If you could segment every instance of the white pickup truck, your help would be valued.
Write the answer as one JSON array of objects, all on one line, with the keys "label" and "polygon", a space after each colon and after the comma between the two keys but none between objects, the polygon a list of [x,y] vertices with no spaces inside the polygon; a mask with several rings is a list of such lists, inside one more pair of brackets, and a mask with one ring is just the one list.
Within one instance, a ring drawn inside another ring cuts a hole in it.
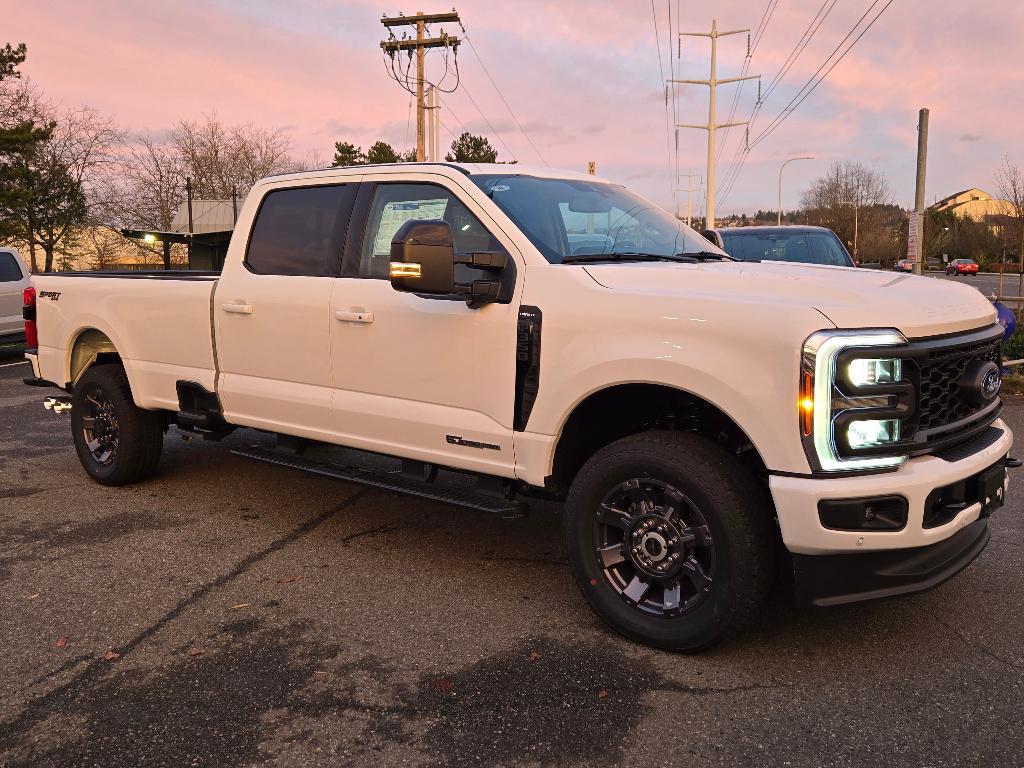
[{"label": "white pickup truck", "polygon": [[[1000,340],[994,307],[973,288],[925,278],[849,268],[735,261],[676,219],[623,187],[591,176],[503,165],[403,164],[325,170],[267,178],[253,188],[241,210],[222,273],[38,274],[25,296],[31,384],[65,389],[56,405],[70,407],[73,442],[88,475],[109,486],[139,481],[155,473],[168,427],[216,439],[241,426],[277,433],[278,447],[237,451],[262,461],[481,509],[510,512],[531,495],[564,501],[564,532],[573,574],[592,608],[620,633],[659,647],[694,650],[736,633],[756,615],[783,562],[793,571],[799,597],[824,605],[923,591],[960,572],[989,541],[988,516],[1003,503],[1012,434],[1000,417]],[[401,469],[372,471],[308,457],[309,445],[333,444],[401,459]],[[476,491],[451,481],[451,471],[478,476]]]}]

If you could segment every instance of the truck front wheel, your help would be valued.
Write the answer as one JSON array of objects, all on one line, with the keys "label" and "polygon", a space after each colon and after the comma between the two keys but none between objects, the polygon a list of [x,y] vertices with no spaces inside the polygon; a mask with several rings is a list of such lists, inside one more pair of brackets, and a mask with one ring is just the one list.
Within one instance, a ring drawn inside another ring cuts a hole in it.
[{"label": "truck front wheel", "polygon": [[686,651],[702,649],[742,630],[759,612],[771,584],[776,544],[771,527],[771,512],[766,493],[738,460],[704,438],[688,433],[653,431],[624,438],[603,448],[582,467],[569,491],[564,522],[570,563],[581,591],[598,615],[615,630],[632,639],[661,648]]},{"label": "truck front wheel", "polygon": [[105,364],[91,366],[76,384],[72,398],[71,420],[74,444],[82,466],[93,479],[102,484],[112,486],[125,485],[147,478],[155,472],[161,455],[163,438],[163,424],[159,414],[135,406],[126,374],[121,365]]}]

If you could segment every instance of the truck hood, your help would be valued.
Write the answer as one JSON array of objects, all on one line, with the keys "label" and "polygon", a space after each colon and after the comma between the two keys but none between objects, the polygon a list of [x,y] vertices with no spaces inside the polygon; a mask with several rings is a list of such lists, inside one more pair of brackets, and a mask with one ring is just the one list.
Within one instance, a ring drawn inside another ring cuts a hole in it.
[{"label": "truck hood", "polygon": [[838,328],[895,328],[909,338],[946,334],[978,328],[996,322],[996,313],[992,303],[973,287],[939,279],[877,270],[770,262],[713,262],[698,264],[671,264],[664,262],[634,262],[613,264],[587,264],[584,269],[595,281],[606,288],[643,294],[697,296],[741,304],[750,301],[777,303],[782,307],[814,307]]}]

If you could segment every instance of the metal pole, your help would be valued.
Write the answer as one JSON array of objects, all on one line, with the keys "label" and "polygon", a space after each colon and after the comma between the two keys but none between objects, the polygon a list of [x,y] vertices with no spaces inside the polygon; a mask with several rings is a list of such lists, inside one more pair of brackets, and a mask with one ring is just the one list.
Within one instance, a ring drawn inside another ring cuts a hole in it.
[{"label": "metal pole", "polygon": [[710,34],[711,42],[710,74],[709,83],[710,87],[708,128],[706,186],[707,201],[706,206],[708,224],[706,228],[711,229],[715,228],[715,200],[716,188],[715,167],[716,107],[717,85],[717,21],[713,20]]},{"label": "metal pole", "polygon": [[193,190],[191,177],[186,178],[187,205],[188,221],[188,230],[189,234],[192,234],[194,229],[193,220]]},{"label": "metal pole", "polygon": [[433,100],[433,156],[435,162],[441,162],[443,159],[440,154],[440,97],[438,89],[432,86]]},{"label": "metal pole", "polygon": [[709,100],[708,123],[704,125],[679,124],[675,127],[708,130],[708,148],[706,182],[705,228],[713,228],[715,224],[715,142],[717,129],[741,125],[745,125],[747,121],[722,124],[716,123],[717,86],[760,78],[759,75],[752,75],[719,79],[717,75],[717,38],[750,31],[746,29],[718,32],[717,21],[713,20],[710,32],[679,33],[680,36],[710,37],[711,44],[710,76],[708,80],[694,80],[672,79],[672,83],[709,85]]},{"label": "metal pole", "polygon": [[925,257],[924,230],[924,212],[926,204],[925,194],[929,110],[923,107],[919,112],[917,164],[915,204],[915,211],[918,215],[918,230],[917,234],[918,244],[918,252],[913,268],[914,274],[922,274]]},{"label": "metal pole", "polygon": [[798,160],[805,160],[816,159],[812,156],[797,156],[788,159],[781,164],[778,179],[778,195],[777,218],[777,225],[781,227],[782,203],[782,178],[784,169],[788,163]]},{"label": "metal pole", "polygon": [[854,262],[859,265],[858,254],[858,243],[859,221],[859,201],[855,199],[854,204],[855,217],[854,240],[853,244],[854,250]]},{"label": "metal pole", "polygon": [[232,191],[232,200],[233,222],[233,227],[237,222],[238,215],[237,204],[237,188],[233,186]]},{"label": "metal pole", "polygon": [[[424,96],[424,64],[425,48],[421,45],[417,45],[416,52],[417,78],[417,161],[421,162],[425,161],[425,119]],[[417,43],[422,43],[425,36],[425,23],[421,17],[416,23],[417,35]],[[418,11],[417,15],[422,17],[422,11]]]}]

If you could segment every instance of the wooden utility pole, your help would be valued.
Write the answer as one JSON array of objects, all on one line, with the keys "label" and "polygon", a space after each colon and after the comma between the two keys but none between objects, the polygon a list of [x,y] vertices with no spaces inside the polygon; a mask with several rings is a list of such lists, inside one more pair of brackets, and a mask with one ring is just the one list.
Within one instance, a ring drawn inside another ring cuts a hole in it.
[{"label": "wooden utility pole", "polygon": [[426,50],[430,48],[449,47],[455,52],[461,41],[456,37],[445,34],[435,37],[426,37],[426,28],[429,23],[460,22],[460,16],[454,10],[448,13],[426,14],[419,12],[412,16],[382,17],[381,22],[390,32],[394,27],[405,26],[416,26],[416,39],[397,39],[393,37],[380,43],[381,47],[386,54],[392,57],[404,51],[411,51],[415,54],[416,62],[417,132],[417,161],[423,162],[426,158],[426,107],[424,97],[426,84],[424,63]]}]

